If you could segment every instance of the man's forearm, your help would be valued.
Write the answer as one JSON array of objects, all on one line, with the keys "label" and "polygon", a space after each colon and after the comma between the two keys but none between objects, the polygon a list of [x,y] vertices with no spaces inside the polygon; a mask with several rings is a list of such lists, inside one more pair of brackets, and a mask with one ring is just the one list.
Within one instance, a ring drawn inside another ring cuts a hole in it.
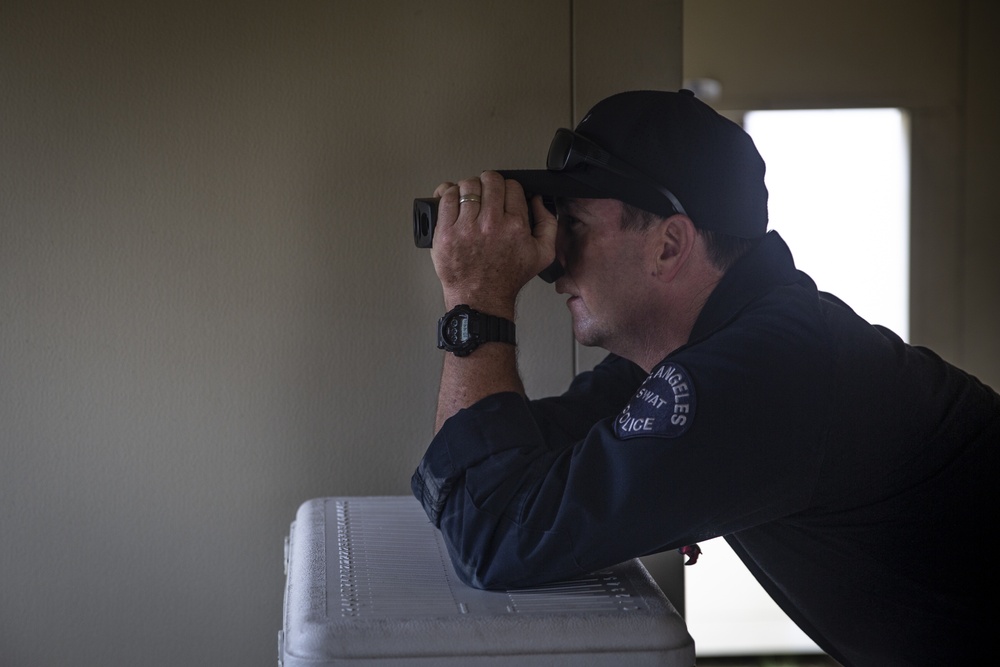
[{"label": "man's forearm", "polygon": [[462,409],[470,406],[489,395],[504,392],[514,392],[524,395],[523,385],[518,373],[516,346],[504,343],[487,343],[479,347],[467,357],[458,357],[449,353],[445,355],[437,408],[435,432],[439,431],[447,419]]}]

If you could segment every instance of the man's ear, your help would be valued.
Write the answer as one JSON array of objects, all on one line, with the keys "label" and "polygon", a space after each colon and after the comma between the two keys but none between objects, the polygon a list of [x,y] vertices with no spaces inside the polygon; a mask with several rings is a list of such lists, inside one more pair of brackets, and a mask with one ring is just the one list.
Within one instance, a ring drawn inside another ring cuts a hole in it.
[{"label": "man's ear", "polygon": [[656,252],[654,274],[661,280],[669,282],[674,280],[689,260],[697,239],[697,232],[692,221],[686,215],[676,214],[662,220],[654,229],[654,236],[650,240]]}]

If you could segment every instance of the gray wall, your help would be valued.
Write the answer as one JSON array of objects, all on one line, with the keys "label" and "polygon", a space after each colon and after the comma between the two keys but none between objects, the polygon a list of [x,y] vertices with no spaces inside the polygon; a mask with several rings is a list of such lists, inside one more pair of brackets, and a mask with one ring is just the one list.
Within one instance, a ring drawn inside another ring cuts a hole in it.
[{"label": "gray wall", "polygon": [[[409,203],[445,180],[477,174],[484,168],[540,166],[555,127],[572,125],[581,108],[622,87],[676,87],[680,80],[681,2],[564,2],[432,2],[347,0],[164,2],[4,0],[0,16],[0,665],[274,665],[281,617],[282,541],[298,504],[315,495],[408,494],[408,478],[431,433],[440,355],[433,343],[441,299],[427,252],[412,248]],[[522,300],[521,362],[530,392],[557,392],[574,373],[574,346],[563,300],[539,281]]]}]

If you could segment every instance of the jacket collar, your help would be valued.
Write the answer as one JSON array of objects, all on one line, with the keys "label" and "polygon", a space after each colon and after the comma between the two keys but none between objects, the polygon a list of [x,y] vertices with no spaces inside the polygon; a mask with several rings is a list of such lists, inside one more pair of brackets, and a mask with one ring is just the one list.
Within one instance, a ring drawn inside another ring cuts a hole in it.
[{"label": "jacket collar", "polygon": [[699,341],[729,323],[749,304],[776,287],[795,283],[806,277],[796,269],[789,247],[776,231],[769,231],[752,249],[730,268],[712,292],[697,319],[691,333],[688,344]]}]

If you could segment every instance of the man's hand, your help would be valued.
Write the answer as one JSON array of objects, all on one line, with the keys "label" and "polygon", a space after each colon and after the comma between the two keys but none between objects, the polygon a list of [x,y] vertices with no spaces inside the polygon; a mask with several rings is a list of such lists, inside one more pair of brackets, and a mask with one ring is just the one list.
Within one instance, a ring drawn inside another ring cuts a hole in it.
[{"label": "man's hand", "polygon": [[[506,181],[497,172],[485,172],[478,178],[466,179],[457,184],[443,182],[434,193],[440,199],[431,255],[443,289],[446,309],[463,302],[483,312],[513,319],[517,295],[528,281],[551,263],[555,256],[556,220],[537,196],[532,202],[535,224],[534,230],[528,224],[528,204],[520,184],[511,180]],[[481,200],[460,202],[460,196],[477,195]]]}]

